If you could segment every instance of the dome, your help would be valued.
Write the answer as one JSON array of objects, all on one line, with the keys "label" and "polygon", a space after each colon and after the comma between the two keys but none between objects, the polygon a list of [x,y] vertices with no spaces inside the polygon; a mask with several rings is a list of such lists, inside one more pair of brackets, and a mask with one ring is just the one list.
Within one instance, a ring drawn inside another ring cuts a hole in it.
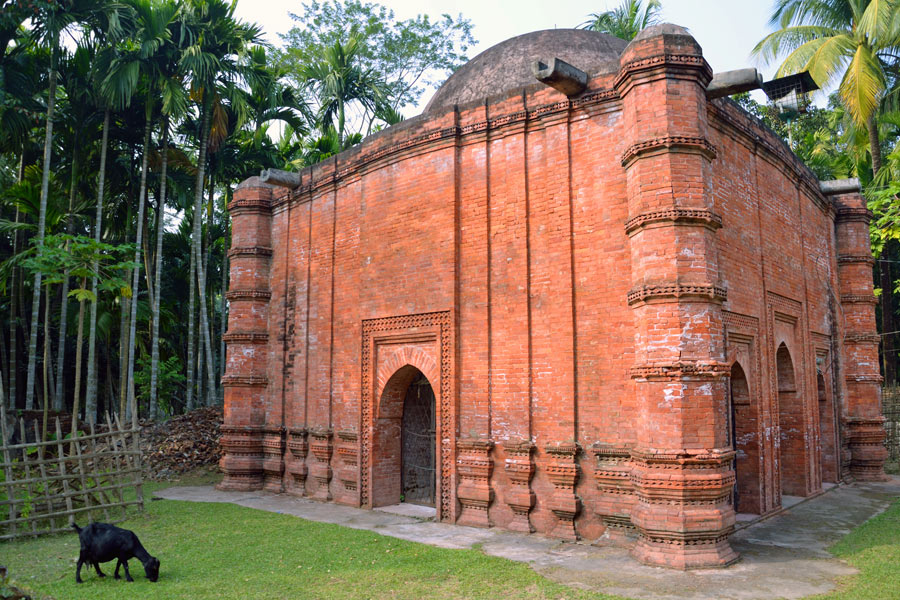
[{"label": "dome", "polygon": [[551,29],[525,34],[509,39],[482,52],[452,74],[437,91],[425,108],[426,113],[443,107],[472,102],[537,83],[531,69],[531,63],[538,59],[559,58],[592,75],[600,71],[605,64],[618,59],[628,42],[607,34],[579,29]]}]

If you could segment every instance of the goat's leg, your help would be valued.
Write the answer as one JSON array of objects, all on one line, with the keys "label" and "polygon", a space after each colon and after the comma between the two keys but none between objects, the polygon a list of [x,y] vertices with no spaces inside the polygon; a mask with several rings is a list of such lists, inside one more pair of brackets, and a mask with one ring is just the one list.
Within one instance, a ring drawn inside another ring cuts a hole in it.
[{"label": "goat's leg", "polygon": [[98,562],[94,562],[93,565],[95,569],[98,576],[102,578],[106,576],[101,570]]},{"label": "goat's leg", "polygon": [[83,583],[83,581],[80,576],[80,571],[82,566],[85,561],[83,557],[84,556],[79,556],[76,569],[76,583]]},{"label": "goat's leg", "polygon": [[124,567],[124,571],[126,576],[126,581],[131,582],[133,582],[133,579],[130,574],[128,566],[128,562],[127,560],[123,560],[121,561]]},{"label": "goat's leg", "polygon": [[119,569],[122,564],[122,560],[118,558],[114,574],[114,578],[117,580],[120,579],[119,570]]}]

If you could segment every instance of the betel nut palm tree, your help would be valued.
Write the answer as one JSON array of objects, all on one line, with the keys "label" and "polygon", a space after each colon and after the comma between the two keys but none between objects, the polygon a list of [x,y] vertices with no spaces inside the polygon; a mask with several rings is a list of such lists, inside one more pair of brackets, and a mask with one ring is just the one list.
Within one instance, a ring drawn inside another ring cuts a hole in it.
[{"label": "betel nut palm tree", "polygon": [[[108,0],[64,0],[66,1],[42,3],[33,18],[34,27],[32,33],[36,41],[43,42],[50,50],[50,61],[48,81],[48,96],[46,114],[46,123],[42,167],[41,201],[36,242],[38,248],[42,248],[45,232],[46,203],[49,184],[57,78],[57,61],[60,50],[60,38],[65,29],[76,24],[92,24],[95,29],[107,31],[115,35],[121,31],[122,4]],[[26,386],[26,410],[34,409],[34,389],[41,288],[41,273],[37,270],[34,275],[32,306],[32,322],[29,340],[29,353]]]}]

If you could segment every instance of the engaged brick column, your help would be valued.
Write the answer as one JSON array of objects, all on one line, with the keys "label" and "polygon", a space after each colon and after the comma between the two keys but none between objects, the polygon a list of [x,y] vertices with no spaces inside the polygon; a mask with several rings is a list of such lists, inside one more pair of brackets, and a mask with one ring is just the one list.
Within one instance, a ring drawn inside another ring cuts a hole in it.
[{"label": "engaged brick column", "polygon": [[[271,257],[271,204],[273,188],[254,177],[237,186],[229,209],[232,219],[232,243],[230,253],[230,285],[226,297],[230,303],[228,331],[225,336],[227,347],[225,373],[222,382],[225,392],[225,408],[221,442],[224,452],[220,464],[225,476],[218,488],[229,490],[249,490],[262,488],[264,478],[264,427],[265,418],[264,397],[267,384],[266,371],[268,333],[269,273]],[[276,475],[270,472],[270,480]]]},{"label": "engaged brick column", "polygon": [[844,319],[844,334],[842,348],[842,357],[846,386],[846,432],[850,453],[850,474],[857,480],[878,481],[886,479],[883,468],[887,453],[883,443],[885,438],[884,419],[881,409],[881,377],[879,367],[878,345],[880,340],[876,327],[872,272],[873,260],[870,249],[869,224],[872,215],[860,193],[858,180],[823,182],[822,190],[831,197],[836,209],[835,230],[838,255],[838,270],[841,307]]},{"label": "engaged brick column", "polygon": [[722,221],[712,210],[712,165],[717,153],[708,139],[706,86],[713,75],[696,41],[682,28],[667,24],[646,29],[625,49],[615,86],[622,98],[626,150],[621,160],[626,173],[629,218],[624,231],[630,238],[633,286],[626,300],[634,311],[636,329],[634,378],[636,398],[636,443],[631,453],[636,501],[631,517],[639,537],[632,554],[643,563],[684,569],[727,565],[738,558],[726,540],[734,525],[734,512],[729,499],[734,480],[731,464],[734,454],[727,439],[727,366],[724,362],[724,330],[721,304],[727,296],[719,281],[716,232]]}]

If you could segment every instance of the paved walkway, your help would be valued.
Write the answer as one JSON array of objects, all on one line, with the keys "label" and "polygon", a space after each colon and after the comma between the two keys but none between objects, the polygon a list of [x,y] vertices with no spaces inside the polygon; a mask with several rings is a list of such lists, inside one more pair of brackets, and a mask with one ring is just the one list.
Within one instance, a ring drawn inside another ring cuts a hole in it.
[{"label": "paved walkway", "polygon": [[469,548],[478,543],[486,554],[528,563],[540,574],[568,585],[640,599],[743,600],[803,597],[832,590],[837,577],[855,573],[855,569],[829,555],[827,548],[856,526],[885,510],[893,499],[900,495],[900,478],[894,477],[890,482],[881,484],[856,484],[837,487],[818,497],[796,505],[776,516],[742,529],[732,536],[733,547],[742,555],[742,560],[729,568],[682,572],[640,565],[630,557],[625,549],[562,542],[539,535],[525,535],[494,529],[480,529],[434,522],[407,515],[359,509],[266,492],[220,492],[211,487],[172,487],[156,492],[156,496],[167,499],[203,502],[223,502],[376,532],[388,536],[450,548]]}]

